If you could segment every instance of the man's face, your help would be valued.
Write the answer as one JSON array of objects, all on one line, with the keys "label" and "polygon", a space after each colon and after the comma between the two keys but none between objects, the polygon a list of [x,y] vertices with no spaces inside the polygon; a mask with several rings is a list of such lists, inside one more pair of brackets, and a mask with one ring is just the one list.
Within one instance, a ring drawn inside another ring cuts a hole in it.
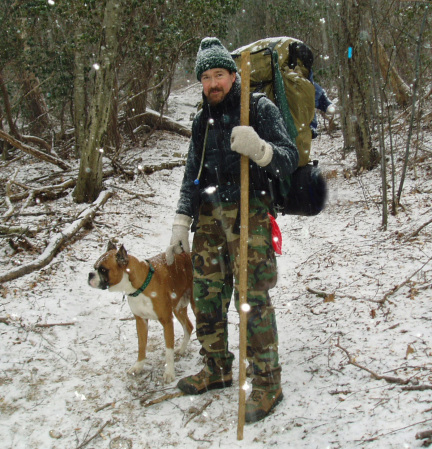
[{"label": "man's face", "polygon": [[201,78],[201,82],[203,86],[203,91],[210,105],[214,106],[219,103],[223,100],[230,90],[235,80],[236,75],[235,72],[231,73],[227,70],[222,68],[214,68],[206,71],[202,74]]}]

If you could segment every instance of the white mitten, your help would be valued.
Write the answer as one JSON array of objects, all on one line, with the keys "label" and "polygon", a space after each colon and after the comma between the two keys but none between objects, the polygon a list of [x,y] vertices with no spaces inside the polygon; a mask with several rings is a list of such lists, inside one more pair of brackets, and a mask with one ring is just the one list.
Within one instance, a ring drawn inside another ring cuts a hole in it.
[{"label": "white mitten", "polygon": [[174,254],[179,254],[184,251],[188,253],[190,252],[189,239],[189,229],[192,222],[192,218],[186,215],[180,214],[176,214],[172,228],[172,234],[171,238],[170,245],[166,250],[166,257],[168,265],[171,265],[174,261]]},{"label": "white mitten", "polygon": [[238,126],[233,128],[231,136],[231,149],[236,152],[248,157],[262,167],[266,166],[271,162],[273,155],[273,149],[271,145],[259,137],[255,130],[249,126]]},{"label": "white mitten", "polygon": [[331,116],[332,116],[336,113],[336,109],[334,105],[332,104],[330,104],[325,112],[327,114]]}]

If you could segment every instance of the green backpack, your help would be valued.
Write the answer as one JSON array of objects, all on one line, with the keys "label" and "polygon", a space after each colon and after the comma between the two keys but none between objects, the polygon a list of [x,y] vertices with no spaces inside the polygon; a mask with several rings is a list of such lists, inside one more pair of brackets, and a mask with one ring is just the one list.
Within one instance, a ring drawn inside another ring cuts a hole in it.
[{"label": "green backpack", "polygon": [[247,50],[251,52],[251,79],[250,84],[251,92],[263,92],[279,107],[291,138],[298,148],[300,158],[298,166],[305,166],[310,160],[310,155],[312,136],[310,125],[315,115],[315,86],[308,80],[313,61],[312,51],[302,42],[296,39],[288,37],[273,38],[263,39],[235,50],[232,54],[240,73],[241,53]]},{"label": "green backpack", "polygon": [[324,209],[327,198],[327,188],[325,180],[318,168],[318,161],[310,162],[310,153],[312,137],[310,126],[315,114],[315,88],[308,78],[313,62],[313,56],[311,50],[302,42],[296,39],[287,37],[280,37],[260,40],[235,50],[232,54],[240,73],[241,53],[246,50],[250,51],[251,63],[251,75],[250,124],[254,125],[257,115],[256,111],[259,98],[265,94],[277,105],[284,119],[289,135],[299,151],[299,168],[287,179],[281,180],[273,177],[269,177],[270,186],[275,212],[283,214],[311,216],[316,215]]}]

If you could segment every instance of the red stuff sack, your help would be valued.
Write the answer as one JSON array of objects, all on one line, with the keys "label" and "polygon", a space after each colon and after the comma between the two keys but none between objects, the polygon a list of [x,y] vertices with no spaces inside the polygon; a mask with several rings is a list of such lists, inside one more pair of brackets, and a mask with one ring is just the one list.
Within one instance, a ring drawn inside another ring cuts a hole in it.
[{"label": "red stuff sack", "polygon": [[270,221],[272,230],[271,235],[272,233],[272,242],[273,248],[276,253],[280,255],[282,254],[282,235],[279,227],[274,217],[269,213],[268,214]]}]

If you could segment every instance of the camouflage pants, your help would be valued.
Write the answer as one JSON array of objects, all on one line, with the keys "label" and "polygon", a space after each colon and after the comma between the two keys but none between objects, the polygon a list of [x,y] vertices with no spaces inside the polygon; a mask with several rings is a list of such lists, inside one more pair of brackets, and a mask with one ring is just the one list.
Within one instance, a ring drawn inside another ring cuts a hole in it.
[{"label": "camouflage pants", "polygon": [[[201,206],[197,230],[194,236],[192,252],[194,272],[194,293],[197,309],[196,317],[197,325],[197,336],[202,346],[201,353],[207,360],[211,359],[211,363],[226,371],[230,371],[234,355],[228,350],[228,324],[227,315],[233,292],[235,289],[235,304],[238,311],[239,305],[238,283],[239,275],[239,252],[240,236],[236,222],[239,211],[238,203],[205,203]],[[248,269],[248,286],[247,301],[251,308],[247,320],[247,357],[254,374],[253,383],[257,385],[280,384],[280,367],[278,357],[278,340],[275,314],[267,291],[275,286],[277,278],[276,260],[271,241],[271,227],[268,216],[268,206],[265,200],[253,198],[250,202],[249,223]]]}]

